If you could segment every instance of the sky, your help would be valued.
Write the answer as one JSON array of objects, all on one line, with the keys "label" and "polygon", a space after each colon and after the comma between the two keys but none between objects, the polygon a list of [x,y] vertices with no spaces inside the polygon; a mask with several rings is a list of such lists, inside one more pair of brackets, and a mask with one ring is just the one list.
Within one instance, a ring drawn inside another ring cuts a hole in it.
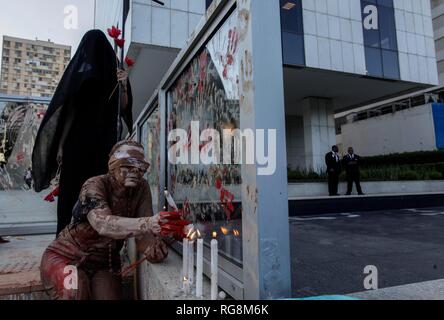
[{"label": "sky", "polygon": [[[72,46],[72,55],[74,54],[84,33],[94,27],[94,0],[0,0],[0,51],[2,48],[2,40],[4,35],[35,40],[35,38],[46,41],[49,39],[53,42]],[[67,15],[64,11],[66,6],[74,6],[78,12],[78,24],[72,29],[65,28],[65,23]]]}]

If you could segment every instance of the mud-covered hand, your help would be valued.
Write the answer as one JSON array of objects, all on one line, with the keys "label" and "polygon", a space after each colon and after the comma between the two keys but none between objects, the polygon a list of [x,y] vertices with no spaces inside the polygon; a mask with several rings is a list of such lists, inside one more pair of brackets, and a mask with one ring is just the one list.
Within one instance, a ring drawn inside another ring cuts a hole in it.
[{"label": "mud-covered hand", "polygon": [[157,236],[161,234],[162,229],[161,226],[163,222],[163,220],[160,214],[157,214],[157,215],[150,217],[146,218],[148,226],[148,228],[153,234]]},{"label": "mud-covered hand", "polygon": [[127,85],[128,75],[127,71],[124,70],[119,68],[117,70],[117,80],[121,83],[122,83],[125,88],[126,88]]},{"label": "mud-covered hand", "polygon": [[159,263],[166,259],[168,255],[168,248],[164,241],[160,239],[156,238],[147,248],[144,253],[148,261],[152,263]]},{"label": "mud-covered hand", "polygon": [[172,237],[179,241],[183,240],[186,235],[184,231],[186,226],[189,226],[190,222],[183,218],[182,214],[178,212],[161,212],[160,214],[161,218],[160,222],[161,230],[161,235],[164,237]]}]

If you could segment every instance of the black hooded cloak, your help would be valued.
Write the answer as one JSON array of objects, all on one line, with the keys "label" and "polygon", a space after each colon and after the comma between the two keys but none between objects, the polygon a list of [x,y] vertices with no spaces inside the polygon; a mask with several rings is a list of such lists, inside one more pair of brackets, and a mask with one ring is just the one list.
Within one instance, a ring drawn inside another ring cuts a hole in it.
[{"label": "black hooded cloak", "polygon": [[[111,149],[117,142],[117,122],[119,91],[116,87],[117,81],[116,71],[118,66],[116,55],[105,34],[99,30],[91,30],[84,35],[76,53],[67,68],[58,86],[40,127],[36,140],[33,152],[33,176],[35,184],[35,191],[39,192],[48,188],[58,169],[57,154],[63,129],[67,122],[67,116],[71,117],[72,125],[64,143],[60,182],[60,191],[57,208],[58,222],[58,233],[71,222],[72,210],[78,198],[81,187],[89,178],[107,173],[107,163]],[[128,80],[128,105],[121,112],[129,131],[132,131],[132,99],[131,88]]]}]

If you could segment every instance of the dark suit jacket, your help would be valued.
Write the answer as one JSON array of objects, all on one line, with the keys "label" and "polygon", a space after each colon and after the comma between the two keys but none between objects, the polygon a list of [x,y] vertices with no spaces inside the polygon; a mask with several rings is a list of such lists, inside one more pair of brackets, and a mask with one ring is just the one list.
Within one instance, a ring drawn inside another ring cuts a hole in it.
[{"label": "dark suit jacket", "polygon": [[361,157],[355,154],[353,160],[352,158],[348,153],[343,159],[343,164],[346,171],[348,175],[355,175],[359,174],[359,168],[361,161]]},{"label": "dark suit jacket", "polygon": [[335,170],[333,171],[338,174],[340,173],[342,169],[341,166],[341,162],[339,156],[338,156],[337,160],[336,158],[333,154],[333,152],[326,153],[325,160],[327,167],[328,172],[331,172],[331,170]]}]

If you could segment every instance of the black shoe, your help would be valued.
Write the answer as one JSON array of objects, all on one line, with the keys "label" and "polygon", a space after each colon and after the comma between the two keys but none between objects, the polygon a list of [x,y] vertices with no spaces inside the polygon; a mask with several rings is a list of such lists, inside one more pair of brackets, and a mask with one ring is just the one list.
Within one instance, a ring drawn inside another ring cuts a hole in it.
[{"label": "black shoe", "polygon": [[364,195],[366,194],[364,193],[359,193],[359,195],[363,196]]}]

